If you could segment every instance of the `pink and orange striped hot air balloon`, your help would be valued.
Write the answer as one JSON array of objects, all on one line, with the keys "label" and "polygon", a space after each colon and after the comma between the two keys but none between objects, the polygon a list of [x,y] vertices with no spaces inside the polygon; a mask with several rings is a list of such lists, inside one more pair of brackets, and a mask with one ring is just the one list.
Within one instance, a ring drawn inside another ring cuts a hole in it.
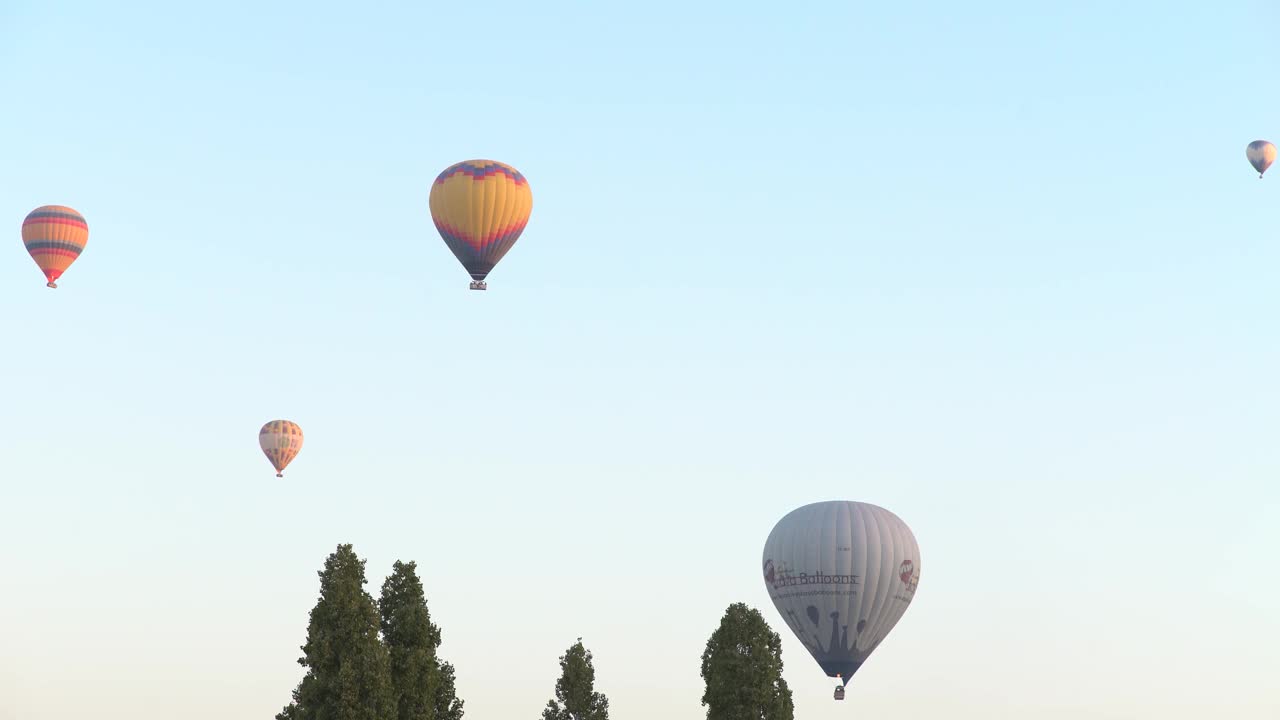
[{"label": "pink and orange striped hot air balloon", "polygon": [[303,442],[303,434],[301,429],[297,424],[287,420],[274,420],[267,423],[261,428],[259,437],[260,447],[278,473],[276,477],[282,477],[283,471],[300,452]]},{"label": "pink and orange striped hot air balloon", "polygon": [[532,194],[528,183],[523,175],[509,165],[489,160],[471,160],[452,165],[438,176],[430,191],[429,204],[433,220],[445,242],[471,276],[471,290],[486,290],[485,277],[511,248],[524,230],[532,210]]},{"label": "pink and orange striped hot air balloon", "polygon": [[25,247],[47,278],[47,287],[56,288],[56,281],[80,255],[87,244],[88,230],[86,221],[79,213],[70,207],[53,205],[36,208],[24,220],[21,233]]}]

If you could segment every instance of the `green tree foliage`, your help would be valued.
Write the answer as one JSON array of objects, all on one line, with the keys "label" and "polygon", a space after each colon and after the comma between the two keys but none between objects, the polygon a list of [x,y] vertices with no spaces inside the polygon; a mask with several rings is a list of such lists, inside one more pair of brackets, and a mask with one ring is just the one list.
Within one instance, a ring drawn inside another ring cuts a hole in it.
[{"label": "green tree foliage", "polygon": [[416,574],[416,564],[396,561],[392,573],[383,584],[379,604],[383,637],[389,652],[393,693],[396,698],[397,720],[433,720],[435,711],[434,690],[438,680],[434,653],[441,639],[439,630],[430,620],[422,585]]},{"label": "green tree foliage", "polygon": [[457,697],[456,693],[454,668],[450,663],[437,660],[439,673],[439,681],[435,689],[435,720],[462,720],[463,714],[463,701]]},{"label": "green tree foliage", "polygon": [[555,699],[549,701],[542,715],[543,720],[608,720],[608,699],[602,694],[594,691],[595,673],[591,654],[583,645],[580,637],[560,659],[562,674],[556,684]]},{"label": "green tree foliage", "polygon": [[379,603],[383,639],[389,651],[393,694],[395,698],[397,720],[461,720],[463,703],[456,696],[452,666],[439,663],[437,650],[442,640],[440,629],[431,621],[422,584],[416,573],[416,562],[404,563],[397,561],[390,576],[384,582]]},{"label": "green tree foliage", "polygon": [[342,545],[326,560],[324,570],[319,573],[321,584],[320,598],[311,612],[306,644],[301,647],[305,655],[297,661],[309,670],[293,693],[293,702],[276,716],[277,720],[395,720],[394,699],[392,693],[389,654],[379,637],[380,615],[372,597],[365,591],[365,563],[357,557],[350,544]]},{"label": "green tree foliage", "polygon": [[759,612],[741,602],[729,606],[719,626],[710,637],[702,657],[701,673],[706,687],[702,702],[707,708],[707,720],[793,720],[794,710],[791,692],[782,676],[781,639],[769,626]]}]

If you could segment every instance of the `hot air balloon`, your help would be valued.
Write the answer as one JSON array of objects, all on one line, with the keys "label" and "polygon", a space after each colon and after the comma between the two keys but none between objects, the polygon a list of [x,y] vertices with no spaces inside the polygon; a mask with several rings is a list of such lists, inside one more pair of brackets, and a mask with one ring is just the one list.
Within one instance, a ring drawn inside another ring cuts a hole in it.
[{"label": "hot air balloon", "polygon": [[1259,173],[1259,178],[1262,178],[1266,170],[1270,167],[1277,157],[1277,149],[1275,145],[1270,142],[1262,140],[1255,140],[1247,146],[1246,154],[1248,159],[1251,164]]},{"label": "hot air balloon", "polygon": [[908,526],[894,514],[876,505],[847,501],[830,501],[806,505],[790,512],[777,523],[766,541],[763,556],[763,573],[768,592],[780,614],[826,674],[838,680],[835,699],[844,699],[844,687],[901,618],[913,598],[919,580],[921,563],[918,546]]},{"label": "hot air balloon", "polygon": [[430,192],[429,205],[434,223],[445,242],[473,279],[469,287],[473,290],[486,290],[485,278],[511,248],[524,230],[532,209],[532,193],[525,177],[509,165],[489,160],[472,160],[451,165],[437,177]]},{"label": "hot air balloon", "polygon": [[70,207],[55,205],[41,206],[28,214],[23,223],[21,233],[25,247],[47,278],[47,288],[57,288],[56,281],[79,256],[87,244],[88,230],[86,221],[79,213]]},{"label": "hot air balloon", "polygon": [[282,473],[285,468],[300,452],[303,442],[303,434],[301,428],[295,423],[285,420],[274,420],[267,423],[261,428],[259,437],[260,447],[277,471],[277,477],[283,477]]}]

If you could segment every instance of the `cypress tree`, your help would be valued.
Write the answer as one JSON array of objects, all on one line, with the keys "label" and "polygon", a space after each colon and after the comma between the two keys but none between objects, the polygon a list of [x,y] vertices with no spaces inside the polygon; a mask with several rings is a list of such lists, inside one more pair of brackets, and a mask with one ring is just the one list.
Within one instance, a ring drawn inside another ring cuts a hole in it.
[{"label": "cypress tree", "polygon": [[379,605],[383,638],[389,652],[393,695],[395,699],[396,720],[460,720],[462,716],[462,701],[456,698],[453,666],[439,662],[437,652],[442,640],[441,630],[431,620],[422,584],[416,573],[416,563],[396,561],[393,572],[383,584]]},{"label": "cypress tree", "polygon": [[456,696],[455,677],[454,667],[450,663],[437,660],[437,665],[439,673],[439,681],[435,690],[435,720],[463,720],[463,701]]},{"label": "cypress tree", "polygon": [[357,557],[350,544],[344,544],[329,556],[319,574],[321,582],[320,598],[311,612],[306,644],[302,646],[304,656],[297,661],[309,670],[293,693],[293,702],[276,716],[276,720],[395,720],[388,651],[379,637],[380,616],[372,597],[365,590],[365,563]]}]

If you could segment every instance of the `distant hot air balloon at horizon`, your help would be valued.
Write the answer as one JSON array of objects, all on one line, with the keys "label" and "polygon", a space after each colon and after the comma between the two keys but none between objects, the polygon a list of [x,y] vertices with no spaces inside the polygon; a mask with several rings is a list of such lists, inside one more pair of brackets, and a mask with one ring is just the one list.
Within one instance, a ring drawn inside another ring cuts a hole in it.
[{"label": "distant hot air balloon at horizon", "polygon": [[491,160],[471,160],[451,165],[436,178],[429,195],[429,206],[434,224],[449,248],[472,277],[470,289],[486,290],[485,278],[515,243],[525,228],[532,210],[532,193],[526,178],[511,166]]},{"label": "distant hot air balloon at horizon", "polygon": [[902,520],[884,508],[862,502],[834,501],[809,504],[790,512],[775,525],[764,546],[763,573],[768,592],[779,613],[826,674],[841,681],[834,698],[843,699],[845,685],[898,622],[913,599],[920,575],[921,557],[914,536]]},{"label": "distant hot air balloon at horizon", "polygon": [[1259,173],[1260,180],[1266,171],[1270,167],[1277,157],[1277,149],[1275,145],[1265,140],[1255,140],[1247,146],[1246,154],[1250,163]]},{"label": "distant hot air balloon at horizon", "polygon": [[87,244],[88,230],[85,218],[72,208],[59,205],[40,206],[27,215],[22,225],[21,236],[26,249],[44,274],[49,288],[57,288],[56,282],[82,252]]},{"label": "distant hot air balloon at horizon", "polygon": [[267,423],[261,428],[259,438],[260,446],[262,450],[277,471],[277,477],[283,477],[283,471],[298,454],[302,448],[303,440],[303,434],[301,428],[295,423],[285,420],[274,420]]}]

